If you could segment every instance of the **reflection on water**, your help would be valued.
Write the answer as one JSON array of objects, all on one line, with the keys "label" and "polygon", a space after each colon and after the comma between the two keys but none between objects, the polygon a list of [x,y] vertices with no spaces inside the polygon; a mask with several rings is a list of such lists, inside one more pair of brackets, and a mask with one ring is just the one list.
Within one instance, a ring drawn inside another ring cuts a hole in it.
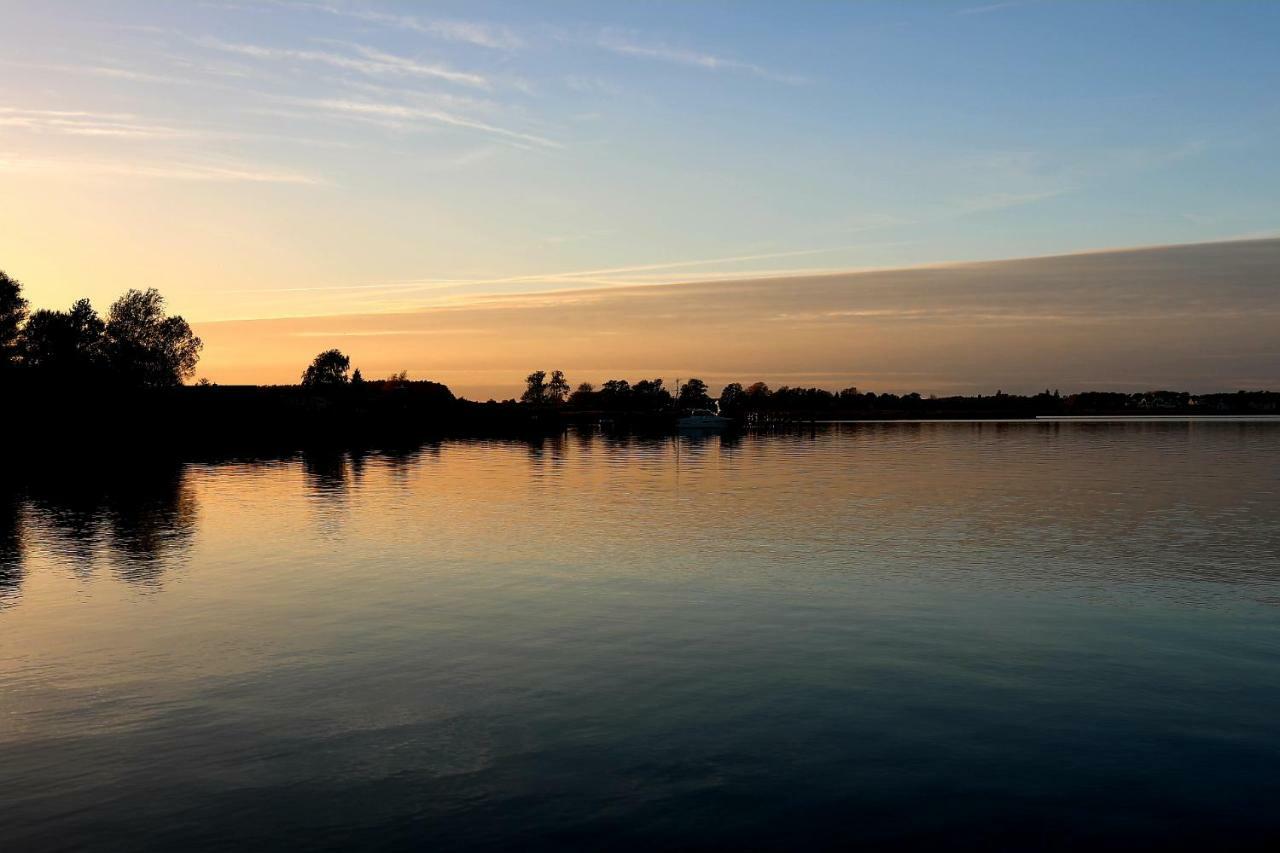
[{"label": "reflection on water", "polygon": [[16,494],[0,489],[0,609],[15,599],[21,585],[23,569],[23,533],[19,502]]},{"label": "reflection on water", "polygon": [[[0,539],[0,561],[11,593],[15,593],[21,575],[24,550],[33,547],[51,549],[75,574],[88,575],[105,563],[119,579],[144,588],[159,589],[166,570],[179,562],[196,525],[196,500],[181,463],[72,471],[55,467],[7,484],[0,492],[0,510],[5,514]],[[0,591],[7,585],[0,580]]]},{"label": "reflection on water", "polygon": [[29,475],[0,489],[0,835],[6,849],[389,848],[738,846],[786,848],[896,842],[1008,846],[1259,841],[1280,831],[1272,806],[1280,791],[1280,618],[1280,424],[901,423],[828,425],[798,434],[653,438],[580,432],[533,442],[450,442],[394,451],[309,453],[287,458]]}]

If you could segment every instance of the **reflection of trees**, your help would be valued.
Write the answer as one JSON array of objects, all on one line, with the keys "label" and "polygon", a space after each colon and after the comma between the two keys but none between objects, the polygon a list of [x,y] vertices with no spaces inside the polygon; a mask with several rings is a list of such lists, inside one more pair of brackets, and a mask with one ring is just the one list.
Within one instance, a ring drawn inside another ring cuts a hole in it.
[{"label": "reflection of trees", "polygon": [[139,488],[116,489],[106,504],[106,517],[113,549],[122,559],[117,572],[122,579],[134,583],[158,586],[167,565],[164,559],[185,551],[194,531],[197,514],[196,498],[181,467],[158,473]]},{"label": "reflection of trees", "polygon": [[106,500],[102,488],[95,488],[94,481],[101,487],[101,478],[92,475],[79,482],[74,481],[66,474],[50,473],[32,484],[28,491],[31,507],[40,524],[51,532],[59,553],[70,558],[78,574],[88,574],[102,535],[103,509]]},{"label": "reflection of trees", "polygon": [[309,487],[313,492],[329,494],[345,492],[348,484],[348,468],[346,454],[340,451],[309,451],[303,454],[303,469]]},{"label": "reflection of trees", "polygon": [[24,573],[22,549],[23,546],[21,508],[17,495],[0,486],[0,610],[10,605],[17,599]]},{"label": "reflection of trees", "polygon": [[573,430],[571,434],[575,438],[576,450],[583,456],[588,455],[593,448],[595,437],[595,433],[593,429],[589,428],[578,428]]},{"label": "reflection of trees", "polygon": [[364,460],[349,462],[347,453],[339,450],[309,450],[302,455],[303,470],[308,489],[308,500],[316,514],[316,522],[320,533],[326,536],[335,536],[340,533],[346,511],[346,503],[353,467],[359,473]]},{"label": "reflection of trees", "polygon": [[531,462],[541,465],[549,462],[554,467],[561,467],[565,461],[566,441],[564,433],[558,433],[550,435],[539,435],[528,438],[525,443]]},{"label": "reflection of trees", "polygon": [[354,448],[349,451],[350,468],[353,479],[357,486],[362,482],[364,475],[368,458],[368,452],[362,449]]},{"label": "reflection of trees", "polygon": [[49,470],[29,473],[23,491],[29,508],[33,531],[37,527],[47,534],[47,544],[84,574],[92,570],[100,545],[106,545],[115,564],[117,577],[130,583],[157,587],[174,559],[184,555],[193,534],[197,515],[196,497],[181,464],[173,464],[84,471]]},{"label": "reflection of trees", "polygon": [[742,443],[742,434],[738,431],[732,431],[734,432],[724,433],[719,436],[719,446],[722,452],[731,453],[741,447]]}]

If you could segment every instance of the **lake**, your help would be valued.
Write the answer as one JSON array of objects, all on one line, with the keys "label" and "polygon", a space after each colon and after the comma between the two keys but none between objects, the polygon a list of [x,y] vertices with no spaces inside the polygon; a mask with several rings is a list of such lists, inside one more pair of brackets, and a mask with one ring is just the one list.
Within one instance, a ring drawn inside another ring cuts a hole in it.
[{"label": "lake", "polygon": [[870,846],[1026,847],[1264,845],[1280,835],[1280,422],[833,423],[795,434],[647,439],[578,434],[532,443],[450,441],[400,452],[305,454],[286,459],[143,465],[117,459],[118,473],[54,472],[0,492],[0,847],[8,851],[282,849],[776,848]]}]

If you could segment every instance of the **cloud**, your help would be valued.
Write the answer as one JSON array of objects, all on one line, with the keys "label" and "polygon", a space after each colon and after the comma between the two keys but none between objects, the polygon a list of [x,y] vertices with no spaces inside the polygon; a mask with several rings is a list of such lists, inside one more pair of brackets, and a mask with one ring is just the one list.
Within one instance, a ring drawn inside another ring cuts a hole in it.
[{"label": "cloud", "polygon": [[[1178,246],[829,275],[502,295],[394,313],[197,324],[206,344],[207,370],[218,376],[218,359],[252,349],[255,364],[280,365],[278,373],[254,377],[259,381],[292,378],[292,366],[311,357],[315,338],[358,332],[361,363],[430,364],[431,375],[444,378],[459,370],[489,371],[496,385],[516,386],[531,365],[553,364],[571,371],[575,381],[615,375],[693,375],[738,380],[820,377],[824,385],[852,367],[869,375],[900,377],[875,390],[939,391],[951,384],[980,390],[1030,390],[1061,384],[1066,391],[1081,377],[1106,376],[1112,386],[1233,388],[1239,376],[1259,377],[1253,385],[1274,385],[1280,378],[1274,342],[1280,335],[1280,296],[1273,285],[1280,240]],[[456,336],[434,340],[410,331],[460,330]],[[465,381],[453,390],[468,392]]]},{"label": "cloud", "polygon": [[0,60],[0,64],[12,67],[77,74],[138,82],[187,85],[199,85],[205,82],[193,78],[146,72],[117,66],[61,64],[55,63],[38,63],[9,60]]},{"label": "cloud", "polygon": [[351,10],[344,13],[352,17],[401,29],[424,34],[450,41],[464,43],[491,49],[509,50],[524,47],[524,41],[507,28],[482,23],[456,20],[429,20],[407,15],[396,15],[364,10]]},{"label": "cloud", "polygon": [[491,49],[513,50],[524,46],[524,40],[509,28],[481,22],[452,19],[429,19],[411,15],[395,14],[357,7],[345,7],[321,3],[302,2],[298,0],[278,0],[272,5],[324,13],[377,24],[391,28],[423,34],[449,41],[463,43]]},{"label": "cloud", "polygon": [[159,125],[138,124],[132,114],[97,113],[81,111],[33,110],[10,107],[0,107],[0,127],[10,127],[46,133],[54,133],[73,136],[166,139],[188,137],[199,135],[191,131]]},{"label": "cloud", "polygon": [[560,280],[614,274],[676,269],[724,263],[739,263],[759,260],[806,256],[852,250],[862,246],[838,246],[740,255],[691,260],[614,267],[572,272],[512,277],[501,279],[491,279],[490,283],[547,280],[551,279]]},{"label": "cloud", "polygon": [[987,14],[1000,11],[1007,9],[1033,5],[1037,0],[1005,0],[1005,2],[1000,2],[979,6],[964,8],[956,11],[955,15],[978,15]]},{"label": "cloud", "polygon": [[[428,278],[370,284],[326,285],[274,289],[265,292],[256,290],[234,290],[229,292],[268,296],[289,293],[376,294],[436,293],[436,300],[482,304],[488,301],[521,298],[513,295],[511,285],[540,287],[545,289],[528,297],[537,300],[548,298],[572,298],[573,293],[589,294],[599,288],[632,288],[639,286],[669,285],[674,281],[684,282],[773,278],[790,275],[810,275],[849,271],[848,267],[830,268],[694,271],[690,268],[718,264],[740,264],[754,261],[809,256],[868,247],[860,245],[737,255],[659,263],[511,276],[460,278]],[[476,294],[476,287],[490,287],[487,294]]]},{"label": "cloud", "polygon": [[323,111],[330,114],[358,119],[386,120],[392,126],[403,126],[407,123],[426,122],[477,131],[512,142],[524,143],[546,148],[561,148],[561,144],[549,138],[506,128],[462,116],[440,109],[389,103],[358,101],[343,99],[293,99],[291,103]]},{"label": "cloud", "polygon": [[596,46],[618,54],[701,68],[712,71],[735,71],[748,73],[763,79],[796,85],[808,82],[803,76],[773,71],[756,64],[718,56],[704,52],[658,44],[642,44],[615,36],[606,34],[596,40]]},{"label": "cloud", "polygon": [[586,94],[614,96],[622,95],[622,89],[616,84],[606,79],[592,75],[571,74],[565,76],[564,80],[566,87],[575,92]]},{"label": "cloud", "polygon": [[360,45],[353,45],[357,56],[323,51],[277,48],[251,44],[226,42],[215,38],[203,37],[195,40],[199,45],[225,52],[260,59],[319,63],[372,76],[396,75],[438,79],[479,88],[490,88],[489,81],[482,75],[456,70],[442,64],[427,64]]},{"label": "cloud", "polygon": [[423,328],[425,329],[390,329],[311,331],[305,330],[292,333],[293,337],[379,337],[412,336],[465,335],[469,336],[485,334],[489,331],[482,328],[460,328],[438,329]]},{"label": "cloud", "polygon": [[176,162],[141,163],[136,162],[64,159],[60,158],[31,158],[20,155],[0,154],[0,172],[19,174],[32,174],[48,177],[94,176],[162,179],[208,182],[236,182],[317,185],[323,181],[300,173],[268,170],[239,164],[207,164]]}]

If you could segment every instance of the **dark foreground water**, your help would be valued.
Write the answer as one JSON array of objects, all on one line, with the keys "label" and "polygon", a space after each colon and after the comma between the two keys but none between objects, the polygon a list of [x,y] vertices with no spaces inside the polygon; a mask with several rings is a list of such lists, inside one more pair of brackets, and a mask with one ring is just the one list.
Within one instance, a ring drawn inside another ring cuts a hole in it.
[{"label": "dark foreground water", "polygon": [[572,435],[540,444],[448,443],[405,454],[313,455],[285,461],[133,468],[127,477],[39,477],[18,494],[0,492],[0,850],[77,850],[617,848],[801,848],[852,844],[965,847],[1261,846],[1280,840],[1280,424],[836,424],[807,435],[643,441]]}]

